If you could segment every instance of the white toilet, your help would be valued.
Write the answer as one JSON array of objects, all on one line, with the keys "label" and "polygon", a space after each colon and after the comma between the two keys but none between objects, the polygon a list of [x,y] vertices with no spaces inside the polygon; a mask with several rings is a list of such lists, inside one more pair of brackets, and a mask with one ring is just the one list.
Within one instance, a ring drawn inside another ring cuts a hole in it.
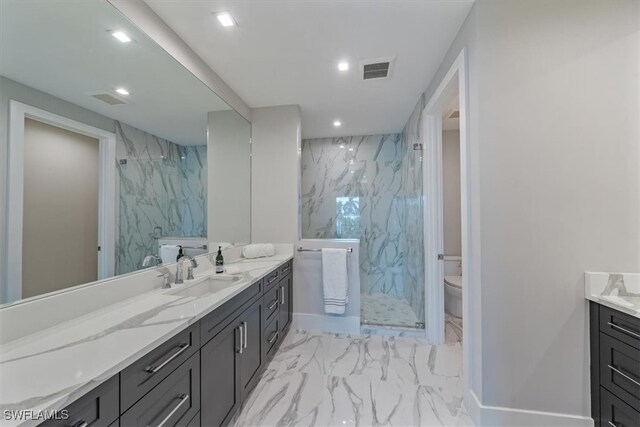
[{"label": "white toilet", "polygon": [[445,305],[445,312],[453,316],[462,318],[462,285],[463,281],[461,263],[461,257],[457,256],[445,256],[444,265],[444,273]]}]

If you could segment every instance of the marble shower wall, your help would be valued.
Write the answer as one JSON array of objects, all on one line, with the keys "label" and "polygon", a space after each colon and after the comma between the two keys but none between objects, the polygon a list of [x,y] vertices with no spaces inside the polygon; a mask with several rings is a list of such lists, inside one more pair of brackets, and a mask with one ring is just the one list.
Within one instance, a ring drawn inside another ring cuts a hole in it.
[{"label": "marble shower wall", "polygon": [[383,293],[404,297],[405,253],[404,223],[405,207],[403,183],[403,163],[407,151],[401,134],[379,135],[313,139],[302,140],[302,238],[360,238],[360,270],[361,292],[370,294]]},{"label": "marble shower wall", "polygon": [[402,185],[404,198],[403,221],[405,231],[402,235],[402,243],[405,253],[405,259],[403,275],[404,285],[404,295],[416,314],[419,322],[425,322],[424,250],[423,227],[423,174],[422,163],[423,150],[414,150],[414,144],[420,144],[421,148],[424,142],[422,132],[422,112],[424,108],[424,97],[421,97],[402,132],[402,140],[407,149],[404,154],[402,173]]},{"label": "marble shower wall", "polygon": [[144,256],[157,253],[157,244],[153,237],[158,234],[154,229],[161,226],[163,236],[206,237],[207,175],[206,146],[182,146],[150,134],[121,122],[116,122],[117,198],[119,205],[119,213],[116,226],[118,231],[116,246],[116,274],[123,274],[140,269]]}]

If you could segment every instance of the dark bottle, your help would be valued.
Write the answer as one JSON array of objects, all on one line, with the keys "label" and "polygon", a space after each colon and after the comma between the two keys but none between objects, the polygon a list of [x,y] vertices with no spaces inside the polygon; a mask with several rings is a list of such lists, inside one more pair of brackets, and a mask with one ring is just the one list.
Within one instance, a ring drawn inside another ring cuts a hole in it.
[{"label": "dark bottle", "polygon": [[216,258],[216,264],[215,272],[218,273],[223,273],[224,269],[223,267],[224,263],[224,259],[221,250],[221,246],[219,246],[218,252]]},{"label": "dark bottle", "polygon": [[185,256],[184,255],[183,251],[182,246],[178,246],[179,248],[178,254],[176,260],[177,261],[181,260],[179,259]]}]

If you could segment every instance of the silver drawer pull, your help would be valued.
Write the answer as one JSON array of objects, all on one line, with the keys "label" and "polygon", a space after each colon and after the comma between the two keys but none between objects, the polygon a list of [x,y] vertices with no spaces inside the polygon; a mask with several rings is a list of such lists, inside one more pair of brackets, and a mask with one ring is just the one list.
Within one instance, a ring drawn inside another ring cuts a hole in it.
[{"label": "silver drawer pull", "polygon": [[290,266],[288,263],[287,266],[283,268],[283,272],[289,271],[290,270]]},{"label": "silver drawer pull", "polygon": [[637,380],[628,375],[611,365],[608,365],[609,368],[614,372],[620,375],[630,381],[634,383],[635,385],[640,386],[640,382]]},{"label": "silver drawer pull", "polygon": [[640,334],[638,334],[634,332],[615,324],[611,322],[607,322],[608,325],[621,331],[625,333],[633,336],[640,339]]},{"label": "silver drawer pull", "polygon": [[244,343],[243,344],[244,338],[243,329],[243,325],[241,325],[238,327],[240,338],[240,347],[238,353],[241,354],[243,353]]},{"label": "silver drawer pull", "polygon": [[156,366],[151,365],[145,368],[145,371],[149,373],[156,373],[164,367],[169,363],[176,358],[190,347],[190,344],[186,343],[181,345],[180,345],[178,350],[163,362]]},{"label": "silver drawer pull", "polygon": [[73,427],[88,427],[89,424],[85,421],[84,420],[80,420],[78,421],[72,425],[70,426]]},{"label": "silver drawer pull", "polygon": [[608,424],[612,427],[617,427],[619,426],[611,421],[608,421]]},{"label": "silver drawer pull", "polygon": [[245,350],[247,347],[247,343],[248,341],[247,336],[248,330],[248,326],[246,322],[243,322],[243,328],[244,338],[243,342]]},{"label": "silver drawer pull", "polygon": [[280,294],[281,292],[280,299],[280,303],[283,304],[285,303],[284,298],[284,286],[281,286],[280,289]]},{"label": "silver drawer pull", "polygon": [[[157,427],[161,427],[168,422],[171,417],[179,410],[184,403],[188,401],[189,397],[190,397],[189,394],[181,394],[177,396],[180,400],[180,401],[171,411],[157,426]],[[147,426],[150,427],[152,426]]]},{"label": "silver drawer pull", "polygon": [[278,272],[277,272],[273,275],[274,276],[268,279],[268,284],[272,283],[272,282],[276,280],[278,276]]},{"label": "silver drawer pull", "polygon": [[271,304],[268,308],[268,310],[272,310],[276,305],[277,307],[278,301],[277,297]]},{"label": "silver drawer pull", "polygon": [[272,334],[272,335],[268,340],[268,344],[271,344],[277,339],[278,335],[278,331],[274,331]]}]

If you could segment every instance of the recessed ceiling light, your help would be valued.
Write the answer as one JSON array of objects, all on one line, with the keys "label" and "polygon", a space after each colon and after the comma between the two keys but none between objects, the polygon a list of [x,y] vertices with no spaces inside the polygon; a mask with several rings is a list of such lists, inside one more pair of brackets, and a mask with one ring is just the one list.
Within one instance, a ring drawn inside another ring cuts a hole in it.
[{"label": "recessed ceiling light", "polygon": [[337,120],[333,122],[334,127],[339,127],[341,126],[341,122],[338,120]]},{"label": "recessed ceiling light", "polygon": [[345,147],[345,145],[340,145],[339,147],[342,149],[346,148]]},{"label": "recessed ceiling light", "polygon": [[348,151],[352,151],[351,152],[355,150],[353,148],[349,148]]},{"label": "recessed ceiling light", "polygon": [[116,31],[112,33],[112,36],[116,38],[118,40],[123,43],[127,43],[132,41],[132,39],[125,33],[121,31]]},{"label": "recessed ceiling light", "polygon": [[236,22],[232,16],[229,12],[221,12],[216,15],[219,21],[223,27],[232,27],[237,25]]},{"label": "recessed ceiling light", "polygon": [[121,95],[122,95],[126,96],[130,94],[125,88],[117,88],[116,91],[118,93]]},{"label": "recessed ceiling light", "polygon": [[338,70],[341,71],[348,71],[349,69],[349,63],[343,61],[338,63]]}]

